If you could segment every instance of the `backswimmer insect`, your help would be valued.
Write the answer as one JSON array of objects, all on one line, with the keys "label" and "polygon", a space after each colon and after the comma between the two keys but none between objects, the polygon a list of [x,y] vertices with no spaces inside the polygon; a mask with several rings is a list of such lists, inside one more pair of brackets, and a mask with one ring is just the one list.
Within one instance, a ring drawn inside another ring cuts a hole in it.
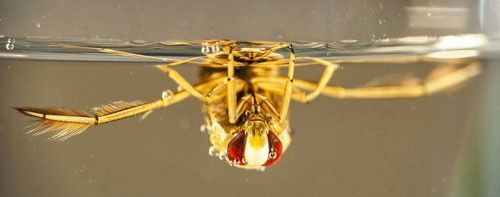
[{"label": "backswimmer insect", "polygon": [[[262,170],[278,162],[289,146],[291,141],[288,117],[291,100],[306,103],[321,95],[339,99],[364,99],[409,98],[420,97],[444,91],[456,86],[479,74],[481,70],[479,62],[474,55],[468,55],[467,50],[454,52],[453,63],[444,68],[439,67],[430,73],[426,79],[419,80],[415,79],[392,82],[388,85],[380,83],[372,86],[349,88],[329,84],[330,79],[339,69],[340,60],[328,60],[323,58],[295,56],[295,43],[263,42],[243,42],[228,40],[206,40],[201,42],[201,52],[205,55],[186,59],[166,59],[107,48],[98,48],[68,45],[60,45],[63,47],[93,50],[112,55],[160,60],[169,62],[155,66],[180,86],[177,92],[165,91],[159,100],[148,102],[138,101],[128,102],[120,101],[94,108],[92,113],[65,108],[50,108],[16,107],[17,110],[26,115],[38,118],[37,125],[29,132],[35,135],[51,132],[53,140],[65,140],[83,132],[89,127],[106,123],[141,114],[148,114],[154,110],[170,106],[192,96],[202,101],[206,124],[202,126],[207,132],[212,145],[209,150],[210,154],[221,158],[231,165],[240,168]],[[305,67],[318,64],[323,67],[322,73],[316,82],[294,78],[295,67]],[[194,86],[173,68],[186,64],[194,64],[201,68],[201,82]],[[445,57],[433,55],[418,56],[411,61],[441,63]],[[173,42],[170,45],[188,45],[191,43]],[[286,70],[286,75],[280,75],[280,70]],[[382,61],[400,61],[396,58]]]}]

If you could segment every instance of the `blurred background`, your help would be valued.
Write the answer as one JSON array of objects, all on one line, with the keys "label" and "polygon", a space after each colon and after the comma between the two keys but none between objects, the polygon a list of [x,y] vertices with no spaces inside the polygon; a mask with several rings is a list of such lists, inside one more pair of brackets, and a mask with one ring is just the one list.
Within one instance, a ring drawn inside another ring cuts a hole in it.
[{"label": "blurred background", "polygon": [[0,8],[0,27],[3,35],[90,38],[110,38],[130,40],[200,39],[213,38],[222,38],[244,40],[268,40],[279,41],[286,40],[330,41],[344,39],[368,40],[382,38],[421,35],[439,35],[481,32],[498,32],[498,2],[494,0],[422,0],[388,1],[379,0],[369,1],[356,0],[350,1],[321,0],[313,1],[222,1],[218,0],[202,1],[104,1],[92,0],[88,1],[56,0],[35,1],[25,2],[2,0]]},{"label": "blurred background", "polygon": [[[128,63],[21,61],[0,59],[0,196],[273,196],[499,196],[500,168],[500,104],[500,98],[497,59],[483,60],[485,72],[454,91],[418,99],[366,100],[338,100],[322,97],[308,104],[293,103],[291,108],[292,144],[279,163],[263,172],[248,171],[232,168],[208,154],[209,141],[206,134],[198,131],[203,121],[200,103],[194,98],[155,112],[143,121],[133,118],[89,129],[86,133],[62,142],[47,141],[47,136],[32,137],[25,134],[31,119],[22,116],[9,107],[16,106],[62,106],[88,110],[97,105],[118,100],[156,100],[164,89],[175,89],[175,85],[150,64]],[[148,41],[223,38],[240,40],[307,41],[335,41],[347,39],[370,41],[385,38],[422,35],[427,36],[479,33],[494,36],[498,34],[500,1],[496,0],[475,0],[339,1],[335,0],[303,1],[142,1],[68,1],[62,0],[28,1],[0,0],[0,35],[15,37],[34,36],[68,38],[142,40]],[[375,77],[390,73],[413,72],[421,75],[430,70],[432,65],[422,64],[348,64],[336,75],[332,83],[350,86],[360,85]],[[192,81],[197,81],[197,67],[178,68]],[[300,77],[312,78],[318,75],[318,70],[297,70]]]}]

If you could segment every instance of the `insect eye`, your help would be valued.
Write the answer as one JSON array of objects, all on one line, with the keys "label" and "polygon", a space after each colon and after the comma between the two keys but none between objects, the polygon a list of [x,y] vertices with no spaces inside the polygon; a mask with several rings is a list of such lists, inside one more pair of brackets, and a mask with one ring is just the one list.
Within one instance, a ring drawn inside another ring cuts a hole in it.
[{"label": "insect eye", "polygon": [[269,142],[269,153],[267,162],[262,166],[269,166],[277,162],[281,158],[282,152],[282,144],[279,138],[271,131],[270,130],[267,134]]},{"label": "insect eye", "polygon": [[245,165],[244,155],[246,140],[246,133],[243,131],[239,131],[230,141],[228,144],[228,158],[233,164],[240,165]]}]

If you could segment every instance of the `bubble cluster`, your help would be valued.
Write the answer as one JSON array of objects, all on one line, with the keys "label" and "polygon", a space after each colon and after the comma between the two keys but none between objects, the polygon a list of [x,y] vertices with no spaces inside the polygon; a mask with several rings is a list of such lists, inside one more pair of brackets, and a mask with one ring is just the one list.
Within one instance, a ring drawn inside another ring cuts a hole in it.
[{"label": "bubble cluster", "polygon": [[227,160],[227,153],[225,152],[220,152],[213,146],[210,147],[208,152],[210,156],[216,157],[220,159],[221,160]]},{"label": "bubble cluster", "polygon": [[220,52],[220,48],[218,44],[218,42],[217,42],[213,45],[206,45],[202,46],[201,51],[204,54],[212,54]]},{"label": "bubble cluster", "polygon": [[5,46],[7,50],[13,50],[15,47],[14,42],[15,44],[15,39],[13,38],[9,38],[8,37],[7,42]]}]

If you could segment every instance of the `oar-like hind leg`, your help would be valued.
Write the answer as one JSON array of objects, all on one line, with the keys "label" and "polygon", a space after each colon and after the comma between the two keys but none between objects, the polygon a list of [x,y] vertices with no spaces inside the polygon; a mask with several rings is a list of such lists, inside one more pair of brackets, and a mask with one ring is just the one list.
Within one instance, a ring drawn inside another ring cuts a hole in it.
[{"label": "oar-like hind leg", "polygon": [[[56,107],[50,108],[18,107],[13,108],[26,115],[38,118],[37,122],[33,125],[32,129],[28,132],[34,135],[38,135],[46,133],[50,133],[54,135],[49,139],[62,141],[83,132],[88,128],[94,125],[99,125],[150,112],[157,109],[166,107],[181,101],[192,95],[186,91],[180,91],[172,94],[162,94],[162,97],[158,100],[150,102],[137,101],[129,102],[119,101],[104,105],[94,108],[92,113],[65,108]],[[210,90],[224,79],[223,77],[218,79],[212,80],[196,86],[195,88],[202,91]]]}]

